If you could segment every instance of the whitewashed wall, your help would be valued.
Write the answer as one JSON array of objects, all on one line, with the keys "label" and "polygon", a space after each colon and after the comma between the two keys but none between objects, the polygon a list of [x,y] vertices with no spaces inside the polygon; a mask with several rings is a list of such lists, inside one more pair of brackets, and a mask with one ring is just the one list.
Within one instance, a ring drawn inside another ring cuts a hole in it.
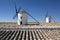
[{"label": "whitewashed wall", "polygon": [[51,18],[49,17],[50,16],[46,17],[46,23],[50,23],[51,22]]},{"label": "whitewashed wall", "polygon": [[[20,24],[21,20],[23,25],[26,24],[27,24],[27,14],[25,13],[18,13],[18,25],[22,25]],[[22,20],[21,18],[22,16]]]}]

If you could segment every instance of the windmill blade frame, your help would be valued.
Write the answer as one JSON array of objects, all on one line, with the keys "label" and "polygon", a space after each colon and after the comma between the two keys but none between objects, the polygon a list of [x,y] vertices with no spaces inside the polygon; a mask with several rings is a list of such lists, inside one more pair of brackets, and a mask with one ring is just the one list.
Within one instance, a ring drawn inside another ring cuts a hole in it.
[{"label": "windmill blade frame", "polygon": [[56,23],[54,19],[51,17],[51,18],[54,22],[55,23]]},{"label": "windmill blade frame", "polygon": [[14,0],[15,12],[16,13],[13,17],[14,20],[17,15],[18,13],[17,5],[16,7],[16,2]]},{"label": "windmill blade frame", "polygon": [[13,17],[14,20],[17,15],[16,13]]},{"label": "windmill blade frame", "polygon": [[27,13],[30,17],[31,17],[39,24],[40,24],[31,14]]}]

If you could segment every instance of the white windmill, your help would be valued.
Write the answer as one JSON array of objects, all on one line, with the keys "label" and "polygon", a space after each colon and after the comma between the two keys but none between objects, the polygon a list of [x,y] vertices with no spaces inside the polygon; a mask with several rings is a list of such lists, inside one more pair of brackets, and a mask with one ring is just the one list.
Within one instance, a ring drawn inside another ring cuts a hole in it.
[{"label": "white windmill", "polygon": [[47,12],[45,17],[46,19],[46,23],[50,23],[51,21],[51,16],[48,16],[48,12]]},{"label": "white windmill", "polygon": [[14,20],[17,15],[18,19],[18,25],[22,25],[27,24],[27,15],[29,15],[31,17],[39,24],[39,22],[32,16],[24,10],[25,9],[19,8],[17,11],[16,2],[15,4],[14,2],[15,6],[16,13],[13,18]]},{"label": "white windmill", "polygon": [[46,22],[47,23],[51,23],[52,19],[55,23],[55,21],[52,17],[48,15],[48,11],[45,16]]},{"label": "white windmill", "polygon": [[17,24],[18,22],[18,25],[22,25],[27,24],[27,13],[24,9],[20,8],[17,10],[16,3],[15,6],[16,13],[13,18],[14,20],[17,15],[18,20]]}]

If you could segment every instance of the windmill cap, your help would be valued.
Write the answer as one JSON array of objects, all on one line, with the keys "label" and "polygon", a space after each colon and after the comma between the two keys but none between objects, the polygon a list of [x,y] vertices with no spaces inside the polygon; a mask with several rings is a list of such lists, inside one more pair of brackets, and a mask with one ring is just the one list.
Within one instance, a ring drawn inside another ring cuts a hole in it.
[{"label": "windmill cap", "polygon": [[46,15],[46,17],[52,17],[50,15]]},{"label": "windmill cap", "polygon": [[19,7],[18,13],[27,13],[24,9],[20,8]]}]

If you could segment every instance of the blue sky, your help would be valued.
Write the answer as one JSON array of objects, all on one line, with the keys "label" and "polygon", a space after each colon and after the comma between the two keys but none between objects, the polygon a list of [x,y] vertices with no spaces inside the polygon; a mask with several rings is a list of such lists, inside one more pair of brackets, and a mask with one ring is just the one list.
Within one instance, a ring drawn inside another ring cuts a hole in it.
[{"label": "blue sky", "polygon": [[[20,7],[24,9],[34,17],[40,22],[45,22],[45,15],[48,10],[48,15],[50,15],[56,22],[60,22],[60,0],[16,0],[17,8],[18,9]],[[15,15],[14,2],[13,4],[14,0],[0,0],[0,22],[17,22],[17,17],[14,21],[13,16]],[[28,17],[28,21],[34,21],[29,15]],[[52,19],[52,21],[53,21],[53,20]]]}]

